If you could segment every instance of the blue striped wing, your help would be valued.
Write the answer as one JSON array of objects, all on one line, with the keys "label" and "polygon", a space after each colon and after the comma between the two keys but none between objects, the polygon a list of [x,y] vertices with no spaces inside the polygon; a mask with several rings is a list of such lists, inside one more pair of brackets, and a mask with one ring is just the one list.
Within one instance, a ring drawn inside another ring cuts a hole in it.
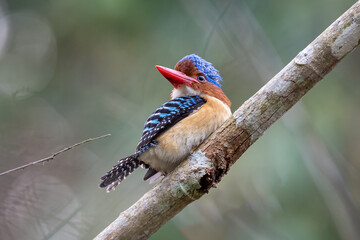
[{"label": "blue striped wing", "polygon": [[139,143],[136,149],[138,151],[144,147],[152,141],[160,134],[168,129],[174,125],[178,122],[185,118],[195,110],[202,106],[207,101],[199,96],[183,96],[185,97],[180,97],[167,102],[160,107],[152,114],[149,117],[145,123],[143,133]]}]

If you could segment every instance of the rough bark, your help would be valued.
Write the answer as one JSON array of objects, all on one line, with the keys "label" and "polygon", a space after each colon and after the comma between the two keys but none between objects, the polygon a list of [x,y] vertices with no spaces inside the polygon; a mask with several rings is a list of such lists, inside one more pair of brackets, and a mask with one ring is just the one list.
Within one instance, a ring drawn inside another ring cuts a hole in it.
[{"label": "rough bark", "polygon": [[223,175],[227,173],[230,167],[264,132],[268,128],[288,110],[306,93],[329,72],[339,61],[360,44],[360,1],[358,1],[302,51],[284,68],[264,86],[240,107],[227,122],[213,134],[185,161],[172,173],[165,178],[132,206],[120,214],[118,218],[99,234],[95,239],[99,240],[106,239],[146,239],[190,203],[206,193],[220,181]]}]

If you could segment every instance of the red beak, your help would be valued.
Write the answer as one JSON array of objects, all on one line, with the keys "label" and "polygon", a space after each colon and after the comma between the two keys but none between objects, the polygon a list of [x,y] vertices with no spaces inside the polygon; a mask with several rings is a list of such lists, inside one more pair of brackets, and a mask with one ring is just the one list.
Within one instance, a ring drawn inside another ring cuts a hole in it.
[{"label": "red beak", "polygon": [[162,75],[176,88],[180,87],[178,86],[184,85],[191,86],[192,83],[199,83],[198,80],[194,79],[195,78],[190,77],[183,73],[172,69],[157,65],[158,66],[155,66]]}]

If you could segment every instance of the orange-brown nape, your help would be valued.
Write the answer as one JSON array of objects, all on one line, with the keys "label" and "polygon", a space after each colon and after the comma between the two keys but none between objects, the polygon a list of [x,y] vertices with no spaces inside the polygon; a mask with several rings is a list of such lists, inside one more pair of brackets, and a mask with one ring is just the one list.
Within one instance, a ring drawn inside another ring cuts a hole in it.
[{"label": "orange-brown nape", "polygon": [[[207,79],[207,77],[204,73],[199,70],[198,69],[193,61],[189,59],[185,59],[183,60],[178,62],[175,66],[174,70],[179,71],[197,80],[197,81],[192,82],[190,87],[197,91],[202,95],[208,95],[216,98],[220,100],[230,107],[231,103],[222,90],[222,89]],[[205,79],[203,80],[201,82],[201,79]]]}]

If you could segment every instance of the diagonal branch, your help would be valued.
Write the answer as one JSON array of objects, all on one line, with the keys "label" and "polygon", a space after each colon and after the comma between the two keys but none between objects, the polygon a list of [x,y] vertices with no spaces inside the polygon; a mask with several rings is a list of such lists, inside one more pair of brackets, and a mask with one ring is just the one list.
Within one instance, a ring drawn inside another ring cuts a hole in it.
[{"label": "diagonal branch", "polygon": [[164,224],[190,203],[205,194],[221,180],[222,176],[226,174],[232,164],[276,121],[288,110],[333,68],[339,61],[360,44],[360,0],[347,11],[301,52],[286,66],[264,86],[240,107],[227,122],[213,134],[185,161],[176,169],[128,209],[121,213],[119,217],[94,239],[100,240],[107,239],[145,239],[154,233]]}]

